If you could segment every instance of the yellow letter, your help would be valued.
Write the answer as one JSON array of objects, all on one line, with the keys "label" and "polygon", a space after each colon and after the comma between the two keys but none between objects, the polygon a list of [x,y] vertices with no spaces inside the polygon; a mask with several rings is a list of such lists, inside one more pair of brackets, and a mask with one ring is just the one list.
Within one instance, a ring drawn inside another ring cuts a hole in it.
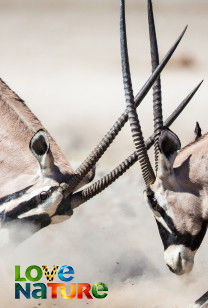
[{"label": "yellow letter", "polygon": [[54,265],[52,270],[51,274],[49,273],[48,266],[44,265],[42,265],[43,270],[48,281],[53,281],[53,280],[55,276],[59,266]]}]

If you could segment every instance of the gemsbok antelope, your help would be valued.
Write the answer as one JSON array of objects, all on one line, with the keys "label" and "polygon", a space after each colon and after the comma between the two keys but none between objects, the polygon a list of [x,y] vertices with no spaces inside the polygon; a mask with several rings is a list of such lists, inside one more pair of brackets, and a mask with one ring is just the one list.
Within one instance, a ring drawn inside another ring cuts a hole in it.
[{"label": "gemsbok antelope", "polygon": [[[194,263],[194,257],[206,233],[208,217],[208,135],[206,134],[200,137],[201,133],[200,128],[197,124],[196,131],[197,137],[195,141],[182,149],[180,141],[176,134],[171,131],[163,122],[162,111],[160,76],[156,81],[153,87],[154,136],[155,158],[155,173],[153,170],[147,152],[147,146],[144,141],[137,112],[132,86],[128,55],[125,15],[125,1],[121,0],[120,25],[122,70],[124,89],[128,115],[133,139],[140,164],[143,178],[146,185],[145,195],[147,202],[151,209],[156,220],[164,248],[164,259],[169,269],[174,273],[180,275],[191,271]],[[155,29],[153,12],[151,0],[148,0],[148,15],[152,66],[153,72],[159,61],[157,41]]]},{"label": "gemsbok antelope", "polygon": [[[7,241],[15,239],[15,242],[22,242],[28,235],[23,231],[22,233],[16,230],[24,230],[23,225],[27,225],[31,230],[30,235],[52,223],[57,223],[69,218],[73,213],[73,209],[92,198],[110,185],[138,160],[140,157],[136,151],[128,157],[113,170],[103,177],[85,188],[79,191],[81,187],[93,180],[95,172],[95,165],[113,141],[128,119],[128,109],[125,110],[112,127],[88,156],[78,169],[74,171],[55,142],[39,121],[20,98],[0,79],[0,144],[1,148],[0,155],[1,174],[0,181],[0,210],[1,232],[4,232],[2,237]],[[186,30],[185,29],[160,63],[155,68],[150,77],[141,89],[135,98],[135,106],[138,107],[168,62],[181,40]],[[170,126],[186,106],[197,91],[200,85],[198,85],[181,103],[165,122],[166,127]],[[153,145],[154,139],[154,134],[145,142],[148,149]]]}]

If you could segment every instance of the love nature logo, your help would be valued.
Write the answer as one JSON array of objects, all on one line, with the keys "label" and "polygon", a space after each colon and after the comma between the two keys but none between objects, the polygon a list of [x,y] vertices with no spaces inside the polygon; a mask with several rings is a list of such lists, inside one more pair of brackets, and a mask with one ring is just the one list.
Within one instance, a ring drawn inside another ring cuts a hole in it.
[{"label": "love nature logo", "polygon": [[[26,268],[24,275],[23,276],[22,271],[20,265],[15,265],[15,299],[20,299],[20,295],[28,299],[34,298],[35,299],[46,299],[51,297],[53,299],[57,299],[59,293],[63,299],[72,299],[77,297],[77,299],[82,299],[85,297],[88,299],[93,299],[93,297],[97,299],[104,299],[107,295],[108,288],[106,284],[101,282],[96,283],[92,286],[88,283],[70,283],[74,278],[75,271],[71,266],[67,265],[63,265],[60,267],[54,264],[52,271],[50,273],[47,265],[42,265],[42,268],[36,265],[32,265]],[[40,282],[43,276],[43,272],[48,282],[47,284]],[[57,275],[60,281],[61,279],[61,283],[56,283],[52,282]]]}]

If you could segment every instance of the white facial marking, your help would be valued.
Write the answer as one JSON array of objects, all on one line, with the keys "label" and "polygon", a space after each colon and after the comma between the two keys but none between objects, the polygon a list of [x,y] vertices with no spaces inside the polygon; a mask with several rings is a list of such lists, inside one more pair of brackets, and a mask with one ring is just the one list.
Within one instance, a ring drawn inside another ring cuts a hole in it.
[{"label": "white facial marking", "polygon": [[[155,192],[154,196],[156,199],[159,206],[164,209],[164,210],[169,217],[173,219],[174,217],[174,215],[170,207],[167,206],[167,202],[164,195],[165,195],[165,193],[162,187],[161,187]],[[158,211],[156,211],[152,209],[154,216],[159,223],[170,233],[172,233],[171,229],[170,229],[165,221]],[[147,201],[147,203],[149,203],[148,198],[145,192],[145,197]]]},{"label": "white facial marking", "polygon": [[44,201],[35,208],[28,211],[18,216],[19,219],[34,215],[46,213],[50,215],[48,216],[52,216],[55,213],[58,206],[62,200],[63,198],[63,194],[62,196],[61,190],[57,190],[53,192],[51,196],[50,196]]},{"label": "white facial marking", "polygon": [[188,248],[183,245],[171,245],[165,250],[164,254],[164,258],[167,265],[172,269],[175,274],[180,275],[185,274],[183,273],[188,273],[192,270],[194,263],[194,258],[196,251],[192,251]]},{"label": "white facial marking", "polygon": [[49,190],[51,186],[48,186],[48,185],[43,188],[44,187],[38,187],[37,189],[30,191],[30,190],[20,197],[15,199],[10,200],[9,202],[5,202],[0,208],[0,213],[4,211],[4,210],[9,211],[13,210],[17,205],[23,202],[24,202],[28,201],[34,197],[39,195],[40,193],[44,191],[48,191]]},{"label": "white facial marking", "polygon": [[174,219],[175,217],[173,212],[170,206],[169,207],[166,199],[165,192],[162,186],[155,192],[155,198],[157,199],[158,203],[164,210],[169,217],[174,221]]},{"label": "white facial marking", "polygon": [[170,233],[172,233],[171,229],[170,229],[165,221],[161,216],[159,218],[156,214],[155,216],[156,220]]}]

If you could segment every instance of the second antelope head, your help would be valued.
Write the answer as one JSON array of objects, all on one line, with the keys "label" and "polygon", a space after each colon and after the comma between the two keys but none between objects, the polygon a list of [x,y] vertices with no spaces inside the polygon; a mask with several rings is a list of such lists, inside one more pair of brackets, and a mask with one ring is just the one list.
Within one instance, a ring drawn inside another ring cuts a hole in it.
[{"label": "second antelope head", "polygon": [[[194,256],[202,241],[207,228],[208,216],[208,177],[207,173],[208,167],[208,136],[201,137],[192,144],[181,150],[181,146],[180,141],[176,134],[169,130],[163,122],[162,111],[160,78],[158,78],[153,87],[154,134],[155,160],[155,173],[153,170],[147,152],[147,145],[144,141],[136,109],[131,82],[126,35],[125,12],[125,1],[121,0],[121,17],[120,21],[121,37],[121,51],[123,78],[124,87],[129,120],[133,139],[140,164],[143,177],[146,185],[145,196],[148,204],[155,218],[164,247],[164,255],[165,261],[170,270],[179,275],[190,272],[194,263]],[[151,0],[148,0],[148,12],[152,67],[154,71],[159,62],[158,50],[152,6]],[[194,89],[197,90],[201,83]]]}]

